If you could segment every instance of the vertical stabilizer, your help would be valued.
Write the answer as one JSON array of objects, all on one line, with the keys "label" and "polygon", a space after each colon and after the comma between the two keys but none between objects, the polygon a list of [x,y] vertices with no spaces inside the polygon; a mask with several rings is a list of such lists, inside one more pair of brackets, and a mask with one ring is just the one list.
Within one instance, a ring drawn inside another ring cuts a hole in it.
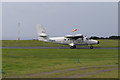
[{"label": "vertical stabilizer", "polygon": [[38,40],[45,41],[47,41],[48,37],[44,28],[42,24],[37,24],[37,30],[38,36]]}]

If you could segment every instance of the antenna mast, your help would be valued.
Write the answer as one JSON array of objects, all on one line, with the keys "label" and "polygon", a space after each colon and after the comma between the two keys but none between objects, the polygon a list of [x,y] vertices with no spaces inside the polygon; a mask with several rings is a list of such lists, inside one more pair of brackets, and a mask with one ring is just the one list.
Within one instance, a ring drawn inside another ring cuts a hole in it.
[{"label": "antenna mast", "polygon": [[17,40],[20,40],[20,24],[22,23],[18,22],[18,36]]}]

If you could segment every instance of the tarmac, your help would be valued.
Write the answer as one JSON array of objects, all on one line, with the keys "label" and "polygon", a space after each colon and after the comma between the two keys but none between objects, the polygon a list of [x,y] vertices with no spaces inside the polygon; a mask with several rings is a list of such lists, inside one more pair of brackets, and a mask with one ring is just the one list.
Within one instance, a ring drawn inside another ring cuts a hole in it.
[{"label": "tarmac", "polygon": [[[70,49],[70,47],[0,47],[0,49],[14,49],[12,48],[19,49]],[[107,48],[109,47],[106,48],[104,47],[105,48],[101,47],[95,47],[92,49],[120,49],[120,48],[115,48],[111,47]],[[78,47],[75,49],[91,49],[88,47]]]}]

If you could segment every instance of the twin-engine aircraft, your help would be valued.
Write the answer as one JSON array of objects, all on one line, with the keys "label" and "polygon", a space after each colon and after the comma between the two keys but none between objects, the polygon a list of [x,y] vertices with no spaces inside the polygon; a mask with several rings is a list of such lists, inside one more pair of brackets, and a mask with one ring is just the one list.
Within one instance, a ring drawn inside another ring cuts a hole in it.
[{"label": "twin-engine aircraft", "polygon": [[[81,34],[73,35],[67,35],[63,37],[48,37],[48,35],[47,35],[45,30],[43,26],[44,25],[38,24],[37,26],[38,40],[48,42],[57,43],[61,44],[70,45],[71,50],[72,49],[76,48],[76,45],[90,45],[90,49],[93,49],[93,46],[91,45],[99,44],[99,41],[91,39],[90,39],[86,37]],[[71,32],[77,31],[77,29],[75,29]]]}]

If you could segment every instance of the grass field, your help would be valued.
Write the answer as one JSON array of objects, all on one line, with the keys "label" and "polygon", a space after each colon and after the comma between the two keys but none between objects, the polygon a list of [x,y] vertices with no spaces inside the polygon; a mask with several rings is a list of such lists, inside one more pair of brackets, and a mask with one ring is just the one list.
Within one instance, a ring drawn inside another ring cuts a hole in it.
[{"label": "grass field", "polygon": [[[116,70],[118,63],[118,50],[112,49],[114,50],[106,49],[82,49],[2,49],[3,75],[3,77],[18,77],[25,78],[23,77],[30,78],[60,78],[69,77],[67,78],[74,77],[72,78],[77,77],[79,78],[80,76],[84,78],[117,78],[118,76],[118,70]],[[51,43],[43,42],[35,40],[2,40],[2,46],[5,47],[12,47],[10,46],[17,47],[15,46],[22,47],[31,47],[46,46],[50,47],[59,46],[57,47],[62,46],[69,47],[68,45],[64,45]],[[100,43],[99,45],[93,45],[96,47],[118,47],[118,40],[100,40],[99,39]],[[80,47],[87,47],[85,46],[77,46]],[[86,76],[81,76],[81,75],[85,75]]]},{"label": "grass field", "polygon": [[[103,71],[107,69],[116,68],[118,63],[118,50],[102,50],[92,49],[94,50],[88,49],[2,49],[3,53],[3,77],[18,77],[37,78],[46,78],[65,77],[74,77],[74,75],[91,73],[96,72],[101,72],[102,69]],[[118,70],[112,70],[114,71],[104,72],[100,74],[91,75],[87,76],[83,76],[83,77],[92,78],[117,78],[118,76]],[[103,65],[105,65],[114,65],[107,67]],[[101,66],[103,67],[100,67]]]},{"label": "grass field", "polygon": [[[16,47],[16,46],[20,47],[20,46],[24,47],[22,46],[27,47],[35,47],[42,46],[47,47],[45,46],[52,47],[57,46],[61,46],[70,47],[67,45],[57,44],[53,43],[43,42],[36,40],[2,40],[2,46],[5,47],[11,46]],[[96,45],[93,46],[98,47],[118,47],[118,40],[97,40],[100,41],[100,44]],[[79,47],[87,47],[85,46],[80,46],[82,45],[78,46]],[[119,42],[120,42],[120,41],[119,40]]]}]

